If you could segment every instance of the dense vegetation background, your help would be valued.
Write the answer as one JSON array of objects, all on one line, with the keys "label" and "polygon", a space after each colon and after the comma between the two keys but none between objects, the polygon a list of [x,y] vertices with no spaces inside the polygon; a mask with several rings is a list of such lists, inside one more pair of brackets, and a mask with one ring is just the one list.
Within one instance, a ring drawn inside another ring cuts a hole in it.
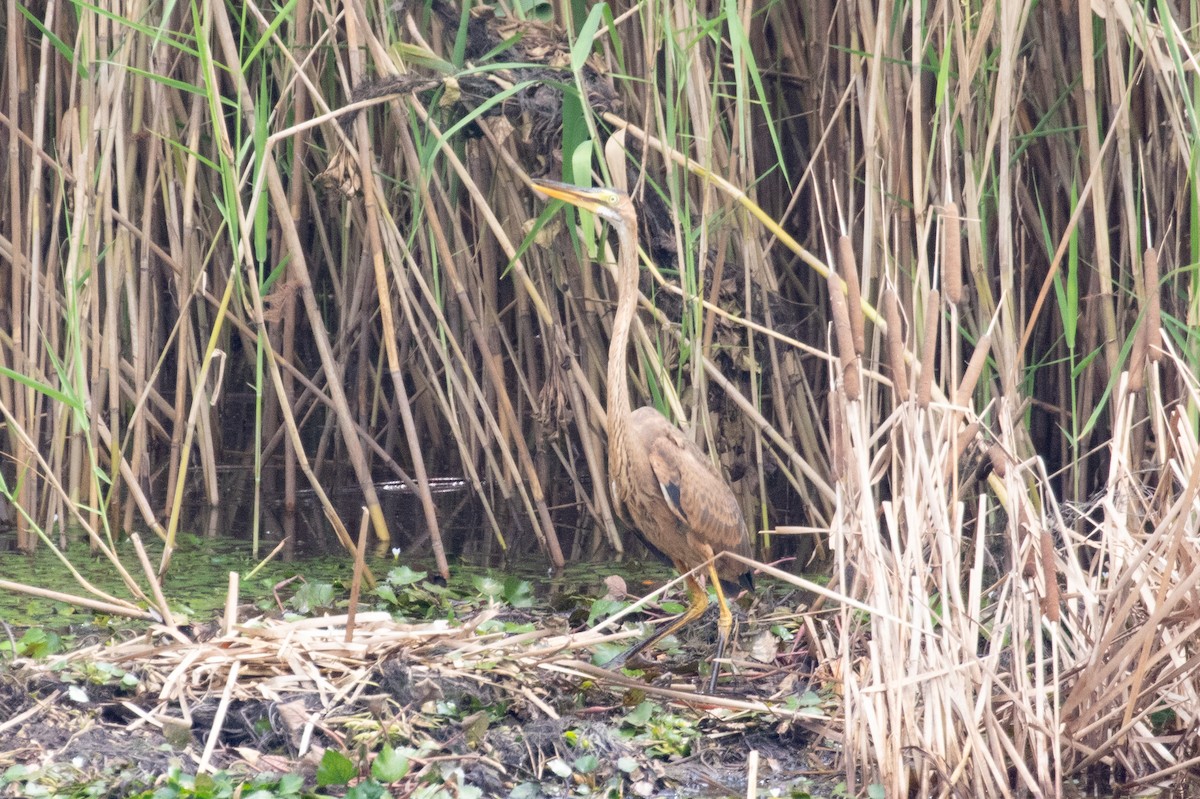
[{"label": "dense vegetation background", "polygon": [[[816,655],[844,689],[847,769],[888,783],[976,795],[1057,789],[1068,774],[1151,779],[1189,762],[1200,712],[1190,640],[1197,630],[1196,269],[1200,262],[1196,3],[934,3],[732,2],[503,4],[463,9],[437,3],[147,3],[7,3],[0,94],[0,338],[3,486],[23,548],[52,543],[53,521],[68,519],[105,551],[120,532],[142,525],[173,541],[187,484],[219,503],[225,464],[253,468],[262,502],[294,503],[298,487],[359,484],[378,536],[413,536],[379,513],[374,481],[402,478],[424,499],[420,522],[444,571],[444,547],[539,551],[550,563],[608,557],[629,547],[603,475],[603,370],[611,305],[608,239],[591,221],[542,204],[526,186],[529,175],[626,186],[638,200],[645,265],[635,391],[686,426],[724,468],[760,536],[761,559],[796,556],[793,566],[833,575],[830,591],[855,602],[810,620]],[[463,476],[480,500],[485,525],[468,540],[442,541],[428,480]]]}]

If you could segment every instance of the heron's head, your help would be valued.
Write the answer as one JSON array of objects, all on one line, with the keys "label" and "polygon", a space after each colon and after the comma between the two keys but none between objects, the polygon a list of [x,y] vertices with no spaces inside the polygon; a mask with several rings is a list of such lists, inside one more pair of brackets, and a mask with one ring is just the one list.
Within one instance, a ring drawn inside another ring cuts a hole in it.
[{"label": "heron's head", "polygon": [[537,191],[548,197],[560,200],[599,216],[615,225],[630,227],[633,216],[632,202],[627,195],[614,189],[602,187],[592,188],[579,187],[564,183],[539,179],[533,179],[533,186]]}]

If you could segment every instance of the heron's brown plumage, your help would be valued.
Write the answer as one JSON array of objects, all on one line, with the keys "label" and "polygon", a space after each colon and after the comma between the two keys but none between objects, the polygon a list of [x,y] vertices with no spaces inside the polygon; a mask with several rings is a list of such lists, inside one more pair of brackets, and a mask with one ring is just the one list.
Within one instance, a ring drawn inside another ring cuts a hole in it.
[{"label": "heron's brown plumage", "polygon": [[[627,430],[634,443],[624,447],[624,479],[619,482],[619,494],[635,524],[650,543],[669,557],[685,572],[703,563],[716,553],[729,551],[749,558],[752,553],[749,538],[738,503],[731,490],[696,444],[653,407],[643,407],[631,412]],[[717,573],[724,581],[735,582],[746,573],[745,565],[735,560],[722,558],[716,562]]]},{"label": "heron's brown plumage", "polygon": [[[609,189],[586,189],[539,180],[534,185],[542,193],[596,213],[610,222],[618,235],[617,300],[607,370],[607,421],[609,445],[609,475],[615,494],[642,535],[684,574],[726,551],[749,557],[753,550],[740,508],[731,489],[699,447],[652,406],[632,410],[627,378],[629,334],[637,307],[637,217],[630,197]],[[717,658],[721,656],[733,621],[718,578],[733,582],[747,576],[745,565],[731,558],[719,558],[709,568],[721,606]],[[687,578],[692,607],[677,621],[631,649],[629,656],[700,615],[707,605],[707,594],[692,577]],[[717,672],[715,664],[709,686],[715,687]]]}]

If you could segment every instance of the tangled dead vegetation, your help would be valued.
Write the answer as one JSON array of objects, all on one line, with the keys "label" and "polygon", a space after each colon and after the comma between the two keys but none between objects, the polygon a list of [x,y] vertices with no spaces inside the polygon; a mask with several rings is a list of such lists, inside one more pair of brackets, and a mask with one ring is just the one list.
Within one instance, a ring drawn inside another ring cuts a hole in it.
[{"label": "tangled dead vegetation", "polygon": [[[131,641],[83,648],[47,662],[23,661],[5,683],[28,707],[1,726],[22,729],[20,745],[9,749],[14,762],[31,762],[62,754],[67,740],[79,756],[79,737],[60,732],[71,727],[104,727],[86,754],[108,764],[132,751],[159,750],[146,766],[166,768],[160,739],[173,743],[174,755],[197,772],[240,765],[258,771],[315,771],[325,749],[378,751],[380,741],[413,747],[425,769],[455,764],[468,784],[496,792],[523,779],[540,779],[554,761],[570,762],[582,747],[606,764],[626,763],[628,780],[649,784],[744,784],[748,751],[761,751],[781,780],[825,768],[792,744],[815,728],[832,735],[818,708],[800,709],[794,698],[797,680],[781,672],[754,685],[742,679],[731,696],[707,697],[661,682],[647,683],[609,672],[578,659],[587,649],[627,637],[629,633],[560,633],[550,627],[516,635],[480,632],[480,625],[496,616],[494,607],[455,627],[444,621],[398,625],[386,611],[294,620],[255,618],[212,637],[190,640],[183,632],[160,626]],[[646,698],[676,710],[696,735],[673,751],[656,752],[621,735],[622,718]],[[68,710],[66,676],[97,667],[106,673],[137,675],[134,695],[112,688],[92,688],[91,706],[101,711],[86,723],[87,710]],[[757,694],[769,685],[775,696]]]}]

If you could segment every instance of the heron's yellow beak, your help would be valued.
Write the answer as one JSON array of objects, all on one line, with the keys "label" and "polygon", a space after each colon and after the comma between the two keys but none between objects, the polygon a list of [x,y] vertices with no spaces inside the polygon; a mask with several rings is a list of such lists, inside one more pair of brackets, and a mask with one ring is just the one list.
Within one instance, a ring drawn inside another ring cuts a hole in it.
[{"label": "heron's yellow beak", "polygon": [[587,211],[595,211],[601,204],[601,200],[597,196],[603,189],[592,189],[575,186],[561,182],[538,179],[533,179],[532,184],[535,190],[548,197],[562,201]]}]

